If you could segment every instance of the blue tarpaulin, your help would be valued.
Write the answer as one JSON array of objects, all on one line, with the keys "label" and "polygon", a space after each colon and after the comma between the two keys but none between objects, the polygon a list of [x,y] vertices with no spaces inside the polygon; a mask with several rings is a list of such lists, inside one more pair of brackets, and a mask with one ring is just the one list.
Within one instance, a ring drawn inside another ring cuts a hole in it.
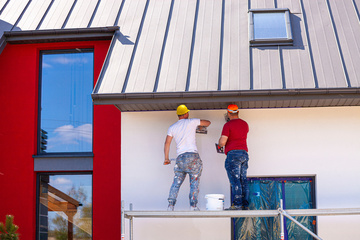
[{"label": "blue tarpaulin", "polygon": [[[250,210],[275,210],[280,208],[280,199],[283,199],[283,209],[309,209],[314,208],[314,199],[312,178],[249,178],[249,182],[250,196],[249,195]],[[280,219],[276,217],[267,218],[263,217],[259,217],[255,218],[233,218],[234,236],[234,240],[267,240],[280,239]],[[290,220],[286,219],[285,222],[285,240],[310,240],[313,238],[302,229]],[[302,216],[294,218],[310,230],[314,232],[316,222],[314,217]]]}]

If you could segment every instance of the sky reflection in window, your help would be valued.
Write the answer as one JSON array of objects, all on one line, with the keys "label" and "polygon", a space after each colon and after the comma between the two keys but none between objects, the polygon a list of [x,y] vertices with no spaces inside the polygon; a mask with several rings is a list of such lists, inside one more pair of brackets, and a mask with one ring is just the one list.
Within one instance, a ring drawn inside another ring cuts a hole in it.
[{"label": "sky reflection in window", "polygon": [[41,129],[47,132],[47,140],[45,152],[49,153],[62,152],[92,152],[92,123],[93,109],[92,105],[91,94],[93,87],[93,52],[74,52],[46,53],[42,53],[41,100]]},{"label": "sky reflection in window", "polygon": [[287,38],[286,26],[285,17],[285,13],[283,12],[276,12],[272,13],[254,13],[253,17],[254,19],[254,38],[257,39],[272,39]]}]

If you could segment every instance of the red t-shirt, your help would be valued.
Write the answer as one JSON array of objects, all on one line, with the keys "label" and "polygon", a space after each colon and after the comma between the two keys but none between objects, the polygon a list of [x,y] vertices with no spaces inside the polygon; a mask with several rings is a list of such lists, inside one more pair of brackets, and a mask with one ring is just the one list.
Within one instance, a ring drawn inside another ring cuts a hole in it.
[{"label": "red t-shirt", "polygon": [[241,119],[233,119],[226,123],[223,128],[221,136],[222,135],[229,137],[225,146],[225,154],[232,150],[243,150],[248,151],[247,144],[247,134],[249,130],[248,123]]}]

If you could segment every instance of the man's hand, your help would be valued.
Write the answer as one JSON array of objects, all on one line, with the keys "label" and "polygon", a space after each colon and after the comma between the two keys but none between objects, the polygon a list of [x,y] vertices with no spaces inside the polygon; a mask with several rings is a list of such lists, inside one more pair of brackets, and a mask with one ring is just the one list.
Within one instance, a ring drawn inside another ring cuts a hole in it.
[{"label": "man's hand", "polygon": [[212,123],[208,120],[201,119],[200,122],[200,126],[208,127],[208,126]]},{"label": "man's hand", "polygon": [[169,159],[165,159],[163,165],[169,165],[171,162]]},{"label": "man's hand", "polygon": [[228,138],[228,137],[224,135],[223,134],[220,138],[218,143],[219,147],[224,147],[226,145]]}]

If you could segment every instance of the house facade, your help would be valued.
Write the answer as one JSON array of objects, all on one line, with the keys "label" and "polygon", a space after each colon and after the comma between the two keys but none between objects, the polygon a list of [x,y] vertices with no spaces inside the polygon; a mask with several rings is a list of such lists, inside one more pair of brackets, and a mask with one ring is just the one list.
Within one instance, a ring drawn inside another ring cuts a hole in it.
[{"label": "house facade", "polygon": [[[164,143],[168,126],[177,121],[176,106],[186,104],[190,110],[190,116],[211,121],[207,134],[197,134],[197,145],[205,167],[201,177],[199,204],[201,210],[206,211],[206,194],[225,194],[225,208],[231,200],[230,186],[224,168],[225,155],[216,152],[214,145],[219,139],[227,105],[233,103],[240,107],[240,117],[247,121],[250,128],[248,140],[250,160],[248,174],[251,184],[251,210],[277,209],[282,198],[285,209],[308,209],[359,208],[360,187],[357,182],[360,154],[358,137],[360,133],[360,47],[359,2],[355,0],[278,0],[274,1],[196,0],[137,0],[45,1],[12,0],[0,2],[0,98],[1,102],[0,149],[0,221],[4,221],[6,213],[14,215],[22,239],[91,239],[121,239],[121,200],[125,201],[125,208],[144,211],[166,211],[167,197],[173,177],[173,163],[169,166],[162,165]],[[158,219],[135,219],[134,239],[246,239],[252,238],[273,239],[278,237],[278,220],[205,218],[183,219],[172,218]],[[337,216],[306,217],[297,219],[324,239],[358,239],[360,215]],[[180,190],[175,211],[187,211],[189,186],[186,179]],[[286,239],[312,239],[309,235],[287,221]],[[171,159],[176,157],[175,146],[171,145]],[[127,221],[125,238],[129,237]]]}]

